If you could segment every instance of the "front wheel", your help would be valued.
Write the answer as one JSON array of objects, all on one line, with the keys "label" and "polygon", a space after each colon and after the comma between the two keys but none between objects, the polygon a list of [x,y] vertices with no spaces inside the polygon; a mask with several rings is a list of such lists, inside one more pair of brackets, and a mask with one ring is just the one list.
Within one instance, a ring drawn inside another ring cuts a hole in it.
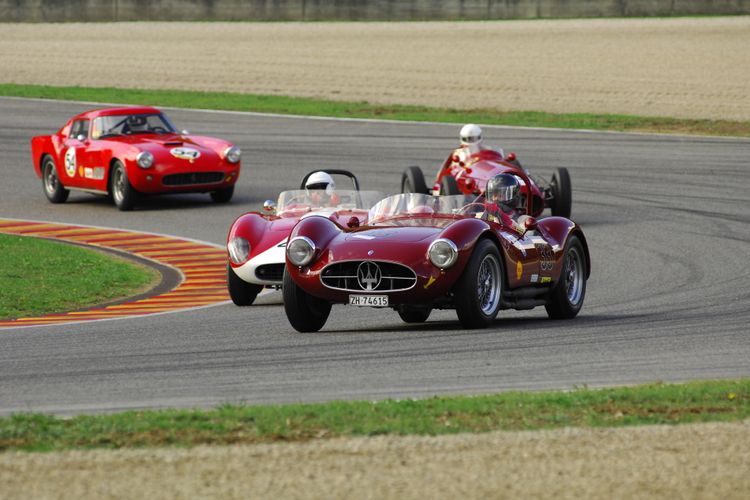
[{"label": "front wheel", "polygon": [[46,196],[51,203],[64,203],[67,199],[69,195],[69,190],[65,189],[59,179],[54,161],[50,156],[46,156],[43,161],[42,168],[42,176],[43,188]]},{"label": "front wheel", "polygon": [[404,172],[402,178],[401,193],[416,193],[429,194],[429,191],[426,185],[424,175],[420,167],[416,166],[409,166]]},{"label": "front wheel", "polygon": [[431,313],[432,309],[428,308],[422,308],[403,306],[396,309],[401,319],[406,323],[424,323],[429,317]]},{"label": "front wheel", "polygon": [[133,209],[137,200],[138,192],[133,188],[128,179],[126,170],[124,166],[120,161],[116,161],[113,165],[110,180],[110,192],[117,208],[122,211],[128,211]]},{"label": "front wheel", "polygon": [[217,190],[210,193],[212,200],[216,203],[226,203],[230,201],[233,195],[234,191],[234,185],[227,188]]},{"label": "front wheel", "polygon": [[553,319],[572,319],[577,315],[583,305],[586,289],[586,256],[578,236],[572,235],[566,245],[563,260],[563,267],[559,281],[552,290],[549,301],[545,306],[549,317]]},{"label": "front wheel", "polygon": [[248,306],[252,304],[257,296],[262,290],[264,286],[246,282],[235,273],[230,264],[227,264],[227,281],[229,294],[234,304],[238,306]]},{"label": "front wheel", "polygon": [[572,205],[572,193],[570,176],[566,167],[557,168],[551,179],[550,186],[550,190],[552,197],[550,205],[552,215],[568,218],[570,217]]},{"label": "front wheel", "polygon": [[293,328],[300,332],[315,332],[320,330],[325,324],[330,313],[331,308],[331,304],[308,294],[295,283],[285,268],[284,273],[282,290],[284,303],[284,308],[288,319]]},{"label": "front wheel", "polygon": [[502,292],[504,280],[502,261],[499,250],[493,242],[487,239],[483,239],[478,242],[464,271],[454,288],[456,312],[459,320],[464,327],[470,329],[487,327],[493,322],[499,311],[502,301]]}]

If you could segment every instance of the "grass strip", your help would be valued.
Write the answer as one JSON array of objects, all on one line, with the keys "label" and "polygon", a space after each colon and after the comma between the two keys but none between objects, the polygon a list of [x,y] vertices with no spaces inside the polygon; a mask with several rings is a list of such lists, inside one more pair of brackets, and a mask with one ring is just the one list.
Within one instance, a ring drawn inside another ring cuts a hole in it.
[{"label": "grass strip", "polygon": [[130,104],[137,104],[169,107],[260,112],[309,116],[323,116],[345,118],[360,118],[457,123],[475,122],[479,124],[643,132],[733,136],[750,136],[750,122],[719,120],[706,120],[586,113],[560,114],[531,111],[506,112],[489,109],[477,109],[463,110],[404,105],[376,105],[365,102],[344,102],[292,97],[221,92],[208,92],[173,90],[160,90],[46,86],[40,85],[0,84],[0,95],[20,97]]},{"label": "grass strip", "polygon": [[44,451],[87,448],[117,448],[243,444],[296,441],[347,436],[402,435],[434,435],[501,430],[531,430],[567,427],[613,427],[652,424],[674,424],[714,421],[738,421],[750,418],[750,379],[693,382],[684,384],[654,384],[632,387],[592,390],[584,388],[566,392],[512,392],[496,395],[469,397],[436,397],[431,399],[342,402],[269,406],[244,406],[226,405],[210,410],[171,410],[128,412],[108,415],[87,415],[65,418],[39,414],[17,414],[0,420],[0,450]]},{"label": "grass strip", "polygon": [[63,243],[37,238],[0,234],[0,319],[9,319],[38,316],[48,313],[73,310],[136,294],[146,290],[160,279],[159,274],[147,267],[93,250]]}]

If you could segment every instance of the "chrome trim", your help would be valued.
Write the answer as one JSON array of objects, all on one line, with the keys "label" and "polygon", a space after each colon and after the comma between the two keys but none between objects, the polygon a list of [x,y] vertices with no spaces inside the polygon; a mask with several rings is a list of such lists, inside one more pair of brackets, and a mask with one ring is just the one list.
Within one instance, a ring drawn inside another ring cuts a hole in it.
[{"label": "chrome trim", "polygon": [[[370,293],[377,294],[408,291],[415,287],[419,278],[414,270],[402,263],[390,260],[354,259],[349,259],[332,262],[328,264],[320,271],[319,280],[324,287],[333,290],[357,293]],[[391,277],[382,274],[382,267],[381,270],[381,282],[384,280],[409,280],[414,282],[406,288],[396,288],[385,290],[369,290],[350,288],[344,288],[332,286],[325,283],[323,279],[350,279],[355,281],[359,284],[357,273],[350,275],[340,275],[324,276],[325,271],[331,266],[349,263],[359,263],[359,265],[365,262],[371,262],[379,265],[383,263],[401,267],[411,273],[413,277]]]}]

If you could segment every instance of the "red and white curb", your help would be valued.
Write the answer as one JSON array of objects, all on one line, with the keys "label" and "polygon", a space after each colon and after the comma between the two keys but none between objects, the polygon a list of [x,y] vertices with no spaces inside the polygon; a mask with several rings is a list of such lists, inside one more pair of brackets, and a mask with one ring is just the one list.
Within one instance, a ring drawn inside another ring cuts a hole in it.
[{"label": "red and white curb", "polygon": [[209,306],[226,302],[229,298],[226,281],[226,249],[207,243],[164,235],[98,227],[20,220],[0,219],[0,233],[48,238],[126,252],[177,269],[183,278],[177,286],[169,291],[142,299],[84,310],[40,316],[0,321],[0,328],[57,324],[148,315]]}]

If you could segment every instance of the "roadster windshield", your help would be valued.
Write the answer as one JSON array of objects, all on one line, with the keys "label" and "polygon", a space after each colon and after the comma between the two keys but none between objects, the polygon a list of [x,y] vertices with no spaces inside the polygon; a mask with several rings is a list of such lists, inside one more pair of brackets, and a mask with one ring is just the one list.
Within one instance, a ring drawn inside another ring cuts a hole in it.
[{"label": "roadster windshield", "polygon": [[164,134],[175,133],[176,130],[167,117],[160,113],[154,113],[150,114],[141,114],[121,115],[101,116],[94,119],[91,135],[93,139],[103,139],[109,137],[124,135],[145,134]]},{"label": "roadster windshield", "polygon": [[303,190],[284,191],[280,193],[277,205],[277,213],[318,210],[318,209],[333,208],[340,210],[360,210],[367,211],[385,196],[382,193],[375,191],[335,190],[330,191],[324,190]]},{"label": "roadster windshield", "polygon": [[370,223],[377,222],[404,215],[430,215],[437,214],[454,215],[463,207],[474,202],[476,196],[468,195],[436,196],[418,193],[403,193],[385,198],[372,207],[369,212],[368,219]]}]

